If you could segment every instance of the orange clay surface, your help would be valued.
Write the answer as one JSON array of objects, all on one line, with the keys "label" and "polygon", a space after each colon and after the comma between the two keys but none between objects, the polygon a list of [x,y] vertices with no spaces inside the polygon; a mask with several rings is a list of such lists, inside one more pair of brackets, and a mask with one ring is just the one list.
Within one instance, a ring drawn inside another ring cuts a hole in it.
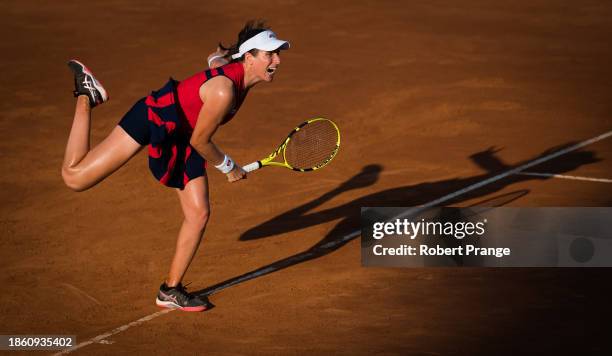
[{"label": "orange clay surface", "polygon": [[[323,116],[335,120],[342,129],[342,148],[333,163],[318,172],[302,174],[272,167],[253,173],[244,181],[231,185],[215,170],[210,171],[212,218],[199,251],[186,277],[190,290],[201,290],[268,265],[279,270],[222,290],[210,298],[216,307],[204,313],[170,312],[81,349],[74,354],[366,354],[378,353],[427,355],[540,353],[570,351],[579,354],[609,348],[609,296],[604,290],[612,275],[605,269],[509,269],[455,268],[393,269],[360,267],[360,244],[356,238],[332,251],[319,247],[359,228],[360,206],[418,206],[564,146],[600,135],[612,129],[612,46],[612,5],[602,2],[525,1],[500,4],[488,1],[376,1],[298,1],[174,2],[152,0],[139,2],[15,1],[2,4],[0,56],[0,124],[2,164],[0,179],[0,334],[74,334],[80,343],[158,311],[154,304],[155,292],[167,273],[182,215],[175,192],[158,184],[148,171],[145,149],[106,181],[83,193],[74,193],[63,185],[60,168],[74,108],[73,81],[65,61],[77,57],[89,66],[108,89],[112,100],[93,111],[92,145],[104,138],[136,100],[161,86],[170,75],[180,80],[204,68],[206,57],[221,39],[228,45],[248,18],[266,18],[281,38],[291,40],[292,49],[284,53],[274,83],[255,86],[236,118],[217,133],[216,142],[240,163],[247,164],[267,154],[293,126],[308,118]],[[612,188],[606,183],[513,176],[448,202],[453,205],[558,206],[612,206]],[[529,171],[612,179],[612,137],[551,161]],[[285,260],[297,254],[299,263]]]}]

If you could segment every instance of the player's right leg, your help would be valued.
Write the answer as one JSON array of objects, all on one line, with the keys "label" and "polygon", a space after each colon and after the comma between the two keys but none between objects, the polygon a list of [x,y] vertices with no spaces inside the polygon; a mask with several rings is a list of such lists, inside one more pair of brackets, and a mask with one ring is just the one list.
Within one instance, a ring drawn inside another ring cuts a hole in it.
[{"label": "player's right leg", "polygon": [[81,63],[73,60],[68,63],[75,75],[75,94],[77,100],[74,118],[66,149],[62,170],[62,176],[67,186],[76,191],[83,191],[95,185],[127,162],[143,146],[118,125],[111,134],[98,145],[90,151],[90,132],[91,108],[108,100],[108,95],[106,91],[89,70]]}]

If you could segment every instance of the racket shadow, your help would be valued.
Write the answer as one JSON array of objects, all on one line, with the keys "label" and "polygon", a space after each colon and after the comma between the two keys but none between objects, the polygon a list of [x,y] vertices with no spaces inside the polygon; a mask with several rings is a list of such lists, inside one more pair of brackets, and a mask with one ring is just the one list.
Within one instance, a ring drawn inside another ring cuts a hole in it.
[{"label": "racket shadow", "polygon": [[[211,295],[231,286],[328,254],[343,246],[360,235],[360,208],[371,206],[387,206],[391,207],[418,206],[489,178],[574,144],[570,143],[552,148],[533,158],[511,165],[505,163],[495,155],[499,150],[492,147],[469,156],[471,161],[487,172],[464,178],[454,178],[394,188],[370,194],[332,208],[312,213],[308,212],[347,190],[365,187],[375,184],[384,168],[380,165],[367,165],[357,174],[330,191],[298,207],[279,215],[248,230],[240,236],[240,240],[250,240],[263,238],[299,230],[340,219],[339,223],[318,243],[302,252],[196,292],[197,295]],[[522,189],[514,192],[500,194],[499,191],[516,183],[552,179],[549,177],[513,175],[445,202],[446,206],[458,205],[462,202],[487,196],[498,193],[497,197],[482,200],[475,205],[502,206],[528,194],[529,189]],[[545,163],[547,171],[557,174],[573,170],[583,165],[601,161],[593,151],[574,151]]]},{"label": "racket shadow", "polygon": [[[342,193],[351,189],[367,187],[376,183],[383,169],[381,165],[367,165],[357,174],[330,191],[300,206],[283,213],[244,232],[239,239],[243,241],[264,238],[299,230],[340,219],[349,219],[356,218],[353,228],[359,229],[359,212],[361,207],[387,206],[392,207],[417,206],[462,189],[529,162],[575,144],[571,142],[565,145],[554,147],[533,158],[511,165],[505,163],[495,155],[500,150],[492,147],[469,156],[471,161],[483,169],[486,173],[464,178],[454,178],[389,189],[364,196],[350,202],[327,209],[312,213],[310,211]],[[583,165],[602,161],[591,151],[574,151],[535,167],[551,173],[558,174],[574,170]],[[513,175],[445,202],[447,206],[497,193],[501,190],[516,183],[551,179],[551,177]],[[489,201],[488,206],[497,206],[498,201]],[[519,195],[522,197],[528,194],[530,190],[526,189]],[[507,203],[515,200],[511,198]]]}]

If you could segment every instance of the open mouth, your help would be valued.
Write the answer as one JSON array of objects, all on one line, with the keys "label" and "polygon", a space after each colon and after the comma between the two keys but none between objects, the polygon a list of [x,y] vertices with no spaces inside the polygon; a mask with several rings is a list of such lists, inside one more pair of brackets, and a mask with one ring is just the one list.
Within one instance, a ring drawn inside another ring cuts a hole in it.
[{"label": "open mouth", "polygon": [[275,67],[268,67],[267,69],[267,73],[272,74],[274,74],[277,68]]}]

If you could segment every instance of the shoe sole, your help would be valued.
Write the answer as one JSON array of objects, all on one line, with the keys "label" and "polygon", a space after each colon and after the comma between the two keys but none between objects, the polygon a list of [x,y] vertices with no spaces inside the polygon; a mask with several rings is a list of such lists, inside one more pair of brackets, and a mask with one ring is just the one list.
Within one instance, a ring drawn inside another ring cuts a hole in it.
[{"label": "shoe sole", "polygon": [[[100,81],[96,78],[94,74],[82,63],[79,61],[75,59],[71,59],[68,64],[73,63],[74,63],[81,67],[81,71],[86,74],[90,76],[94,79],[92,84],[94,85],[95,89],[99,91],[102,97],[102,103],[108,101],[109,97],[107,92]],[[69,67],[72,69],[72,66]]]},{"label": "shoe sole", "polygon": [[173,302],[165,301],[163,301],[158,298],[156,298],[156,305],[161,308],[172,309],[178,309],[183,311],[192,312],[201,312],[206,310],[207,308],[206,306],[194,307],[182,307],[178,305]]}]

